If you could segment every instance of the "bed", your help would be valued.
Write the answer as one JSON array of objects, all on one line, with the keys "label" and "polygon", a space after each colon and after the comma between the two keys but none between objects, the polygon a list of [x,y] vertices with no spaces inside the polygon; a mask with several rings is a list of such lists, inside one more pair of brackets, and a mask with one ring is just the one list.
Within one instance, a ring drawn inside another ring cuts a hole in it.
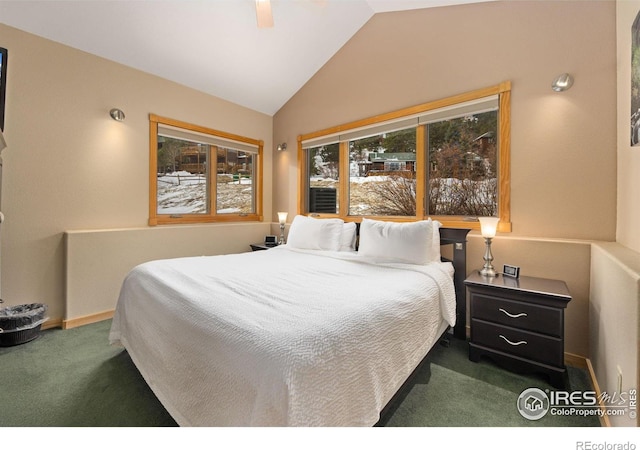
[{"label": "bed", "polygon": [[[465,299],[463,286],[467,230],[445,229],[432,220],[401,224],[364,219],[360,227],[335,219],[315,219],[297,215],[290,226],[288,244],[264,251],[214,256],[181,258],[153,261],[135,267],[123,282],[109,336],[110,344],[124,346],[144,379],[173,418],[182,426],[370,426],[376,424],[387,406],[436,342],[453,326],[455,335],[464,337]],[[453,259],[443,262],[439,247],[453,243]]]}]

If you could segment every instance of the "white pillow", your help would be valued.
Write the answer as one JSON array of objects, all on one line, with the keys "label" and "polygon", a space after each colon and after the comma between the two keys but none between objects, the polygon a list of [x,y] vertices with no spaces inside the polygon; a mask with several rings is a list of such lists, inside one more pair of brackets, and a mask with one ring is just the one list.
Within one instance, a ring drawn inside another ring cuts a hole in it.
[{"label": "white pillow", "polygon": [[317,250],[325,250],[338,251],[340,247],[344,221],[341,219],[317,219],[301,215],[297,215],[292,222],[288,236],[287,245],[293,248]]},{"label": "white pillow", "polygon": [[345,222],[343,225],[340,248],[339,251],[353,251],[355,250],[357,234],[357,227],[355,222]]},{"label": "white pillow", "polygon": [[360,229],[360,237],[358,254],[372,259],[378,262],[397,262],[423,265],[435,260],[433,249],[434,226],[431,219],[416,222],[400,223],[363,219]]}]

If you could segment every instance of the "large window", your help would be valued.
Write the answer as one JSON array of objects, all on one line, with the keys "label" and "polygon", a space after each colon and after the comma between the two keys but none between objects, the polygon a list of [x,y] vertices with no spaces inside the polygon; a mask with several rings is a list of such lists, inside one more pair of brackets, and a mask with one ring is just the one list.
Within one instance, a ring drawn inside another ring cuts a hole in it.
[{"label": "large window", "polygon": [[501,219],[500,231],[510,231],[510,194],[509,177],[510,125],[510,83],[506,82],[497,86],[468,93],[305,135],[299,137],[300,183],[299,211],[317,216],[338,216],[343,218],[386,217],[408,220],[435,217],[447,226],[477,228],[477,216],[495,216]]},{"label": "large window", "polygon": [[186,123],[150,115],[150,206],[149,221],[150,225],[174,223],[189,223],[244,220],[261,220],[261,166],[262,142],[256,140]]}]

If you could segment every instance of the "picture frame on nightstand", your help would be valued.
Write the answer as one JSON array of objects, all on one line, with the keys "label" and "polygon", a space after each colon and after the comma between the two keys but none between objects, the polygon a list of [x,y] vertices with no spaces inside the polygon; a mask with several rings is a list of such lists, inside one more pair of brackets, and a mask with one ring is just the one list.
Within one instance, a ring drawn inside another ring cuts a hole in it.
[{"label": "picture frame on nightstand", "polygon": [[503,276],[518,279],[520,275],[520,268],[521,267],[504,264],[506,265],[503,265]]}]

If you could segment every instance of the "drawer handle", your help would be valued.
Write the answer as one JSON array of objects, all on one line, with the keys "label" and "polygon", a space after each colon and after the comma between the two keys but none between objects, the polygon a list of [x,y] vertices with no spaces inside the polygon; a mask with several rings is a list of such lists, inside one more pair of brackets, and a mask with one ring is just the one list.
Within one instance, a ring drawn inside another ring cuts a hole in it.
[{"label": "drawer handle", "polygon": [[506,315],[512,318],[526,317],[527,315],[526,313],[512,314],[501,308],[499,308],[499,311],[503,312]]},{"label": "drawer handle", "polygon": [[513,346],[518,346],[524,344],[526,345],[527,343],[528,342],[524,341],[513,342],[508,339],[504,336],[503,335],[499,335],[499,337],[506,341],[509,344]]}]

